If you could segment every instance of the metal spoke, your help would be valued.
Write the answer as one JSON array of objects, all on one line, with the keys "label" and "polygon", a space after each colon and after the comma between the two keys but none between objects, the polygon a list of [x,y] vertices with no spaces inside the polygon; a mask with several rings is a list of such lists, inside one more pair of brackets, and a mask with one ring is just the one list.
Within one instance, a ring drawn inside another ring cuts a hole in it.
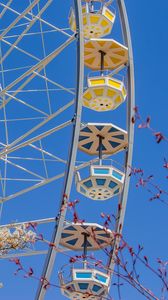
[{"label": "metal spoke", "polygon": [[[24,36],[29,36],[40,35],[41,34],[40,30],[39,32],[32,32],[24,34]],[[55,29],[51,29],[53,30],[47,30],[43,31],[43,34],[51,33],[55,33],[59,31]],[[20,36],[16,34],[14,35],[9,35],[5,36],[5,39],[10,39],[15,37],[19,37]],[[62,28],[62,30],[70,30],[70,28]]]},{"label": "metal spoke", "polygon": [[[43,120],[47,117],[40,117],[28,118],[24,117],[26,118],[11,119],[7,119],[6,121],[8,122],[13,122],[26,121],[39,120]],[[1,124],[3,122],[5,122],[4,120],[0,120]]]},{"label": "metal spoke", "polygon": [[[14,29],[24,26],[26,26],[30,23],[28,22],[24,23],[22,23],[18,25],[13,26],[13,30]],[[7,28],[2,28],[4,29],[0,29],[0,32],[2,32]],[[1,6],[5,6],[1,3],[0,4]],[[10,8],[9,7],[9,9],[10,9]],[[19,13],[18,14],[19,16]]]},{"label": "metal spoke", "polygon": [[[54,92],[66,90],[66,91],[71,93],[71,94],[75,95],[74,88],[67,88],[67,89],[62,86],[62,88],[49,88],[48,91],[50,92]],[[46,89],[27,89],[22,90],[19,90],[19,93],[35,93],[46,92]],[[17,90],[10,90],[9,93],[12,93],[16,91]],[[55,85],[59,85],[55,82],[54,81]],[[48,77],[47,80],[49,81]]]},{"label": "metal spoke", "polygon": [[20,99],[19,98],[12,95],[6,92],[6,94],[5,92],[6,96],[10,97],[9,98],[14,100],[35,111],[46,116],[48,116],[48,114],[32,105],[31,105],[24,101]]},{"label": "metal spoke", "polygon": [[42,158],[43,163],[46,177],[46,178],[50,177],[48,175],[47,164],[45,158],[45,156],[43,150],[42,142],[40,139],[39,144],[40,142],[40,147]]},{"label": "metal spoke", "polygon": [[11,4],[13,0],[9,0],[7,4],[6,5],[6,6],[2,11],[0,14],[0,18],[2,18],[5,13],[6,12],[8,8]]},{"label": "metal spoke", "polygon": [[54,158],[56,158],[54,159],[62,163],[67,164],[67,161],[62,159],[57,156],[54,155],[49,152],[44,150],[45,149],[41,149],[36,146],[32,144],[29,145],[29,146],[35,149],[44,153],[44,154]]},{"label": "metal spoke", "polygon": [[14,48],[21,40],[24,36],[24,34],[28,32],[38,19],[41,14],[46,10],[53,0],[48,0],[48,1],[45,6],[41,9],[42,10],[38,12],[37,16],[35,16],[26,28],[20,35],[16,41],[11,46],[9,49],[1,59],[0,61],[3,62],[12,51]]},{"label": "metal spoke", "polygon": [[33,179],[23,178],[25,179],[21,178],[1,178],[1,181],[16,181],[17,182],[18,181],[23,182],[21,181],[26,182],[41,182],[41,180],[39,179]]},{"label": "metal spoke", "polygon": [[[0,36],[0,40],[2,40],[2,38],[17,24],[29,11],[30,13],[30,10],[41,0],[34,0],[34,2],[30,5],[21,13],[19,13],[19,15],[4,31],[3,29],[3,33]],[[1,5],[8,9],[10,9],[10,7],[6,5]]]},{"label": "metal spoke", "polygon": [[12,147],[22,140],[27,137],[38,129],[39,129],[50,121],[54,118],[61,114],[63,112],[67,109],[73,105],[74,101],[72,101],[70,102],[56,111],[56,112],[51,115],[50,115],[46,118],[40,123],[34,127],[30,130],[28,131],[17,139],[13,141],[10,145],[10,147]]},{"label": "metal spoke", "polygon": [[[27,161],[25,160],[32,161],[43,161],[43,159],[41,158],[28,157],[14,156],[8,156],[9,159],[20,160]],[[46,163],[47,162],[53,162],[57,163],[58,162],[62,162],[66,164],[66,161],[61,159],[61,158],[56,157],[55,159],[46,158],[45,156]],[[38,148],[39,151],[48,155],[48,154],[44,149]],[[53,155],[49,153],[51,156]]]},{"label": "metal spoke", "polygon": [[5,227],[10,228],[14,226],[18,226],[22,225],[27,224],[27,225],[31,223],[31,224],[35,224],[34,223],[38,225],[43,224],[45,224],[55,222],[55,218],[48,218],[44,219],[32,220],[24,222],[18,222],[20,223],[16,222],[10,223],[2,225],[0,225],[0,229]]},{"label": "metal spoke", "polygon": [[16,257],[25,257],[39,255],[46,255],[48,251],[47,250],[43,250],[33,251],[33,250],[29,252],[24,252],[22,253],[20,252],[8,254],[2,255],[0,255],[0,260],[3,259],[8,259]]},{"label": "metal spoke", "polygon": [[15,45],[10,42],[5,40],[6,39],[2,39],[2,42],[8,45],[9,45],[14,48],[28,56],[38,61],[40,61],[40,59],[34,55],[33,55],[25,50]]},{"label": "metal spoke", "polygon": [[5,196],[7,197],[0,198],[0,203],[4,203],[5,202],[13,199],[24,194],[39,188],[52,182],[64,177],[64,175],[66,174],[63,173],[59,174],[51,178],[46,179],[39,183],[37,183],[37,184],[22,190],[9,196]]},{"label": "metal spoke", "polygon": [[55,132],[68,126],[72,124],[72,120],[68,121],[47,131],[28,140],[12,148],[10,148],[10,144],[7,148],[6,146],[6,149],[1,152],[0,153],[0,158],[3,157],[3,156],[13,152],[22,148],[29,145],[30,144],[40,140],[50,135]]},{"label": "metal spoke", "polygon": [[[45,66],[43,70],[45,78],[45,83],[47,95],[48,105],[50,115],[52,112],[51,103],[50,94],[48,88],[48,83],[46,79],[47,75],[46,69]],[[47,56],[46,53],[45,41],[44,40],[43,29],[41,19],[40,21],[40,25],[41,39],[42,43],[43,57],[45,58]],[[40,11],[40,7],[38,3],[37,8],[38,6],[38,11]]]},{"label": "metal spoke", "polygon": [[[67,33],[62,29],[57,27],[52,24],[41,18],[39,18],[40,21],[52,28],[56,30],[56,31],[61,33],[69,37],[71,37],[71,35]],[[20,15],[20,13],[13,9],[9,7],[7,7],[7,6],[1,3],[0,4],[1,6],[6,7],[8,8],[6,9],[8,9],[18,15]],[[29,21],[31,21],[31,18],[30,18],[26,16],[24,16],[25,19]],[[28,14],[31,15],[33,17],[35,16],[31,13]]]},{"label": "metal spoke", "polygon": [[35,73],[37,76],[42,78],[56,86],[65,91],[73,95],[75,95],[75,92],[74,92],[70,90],[72,89],[66,88],[65,87],[50,79],[36,72]]},{"label": "metal spoke", "polygon": [[[2,93],[2,95],[4,94],[14,86],[20,82],[25,78],[31,74],[33,73],[19,88],[21,89],[33,79],[37,74],[32,72],[37,71],[39,72],[47,65],[57,56],[70,44],[75,40],[75,35],[74,35],[64,43],[50,54],[34,66],[10,84],[7,87],[1,91],[0,96]],[[11,97],[9,97],[0,107],[0,109],[6,105],[11,99]],[[15,92],[14,95],[15,96],[18,92]]]},{"label": "metal spoke", "polygon": [[[3,71],[4,73],[9,72],[11,72],[21,70],[27,69],[32,67],[32,65],[30,66],[31,65],[27,66],[21,67],[10,69],[4,69]],[[1,74],[3,72],[1,71],[0,71]],[[10,91],[9,90],[9,92],[10,92]]]},{"label": "metal spoke", "polygon": [[1,157],[1,161],[2,160],[15,167],[31,175],[39,178],[43,180],[45,178],[36,173],[29,170],[24,167],[10,161],[9,159]]}]

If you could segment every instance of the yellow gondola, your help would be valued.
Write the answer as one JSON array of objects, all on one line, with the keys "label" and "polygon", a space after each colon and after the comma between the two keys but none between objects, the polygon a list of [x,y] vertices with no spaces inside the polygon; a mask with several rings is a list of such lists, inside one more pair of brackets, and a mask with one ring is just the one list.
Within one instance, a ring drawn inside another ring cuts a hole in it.
[{"label": "yellow gondola", "polygon": [[[84,36],[86,39],[103,37],[104,36],[108,35],[111,31],[115,20],[115,14],[109,9],[104,5],[99,11],[91,11],[90,12],[89,7],[87,3],[86,5],[82,6],[83,24],[83,28]],[[69,21],[70,27],[72,31],[76,32],[76,27],[75,14],[73,9],[72,8],[70,12]]]},{"label": "yellow gondola", "polygon": [[99,112],[105,111],[112,110],[116,109],[118,106],[124,102],[127,96],[127,92],[125,87],[124,82],[121,81],[110,76],[95,76],[97,77],[88,78],[88,87],[86,91],[84,92],[83,97],[83,105],[86,107]]}]

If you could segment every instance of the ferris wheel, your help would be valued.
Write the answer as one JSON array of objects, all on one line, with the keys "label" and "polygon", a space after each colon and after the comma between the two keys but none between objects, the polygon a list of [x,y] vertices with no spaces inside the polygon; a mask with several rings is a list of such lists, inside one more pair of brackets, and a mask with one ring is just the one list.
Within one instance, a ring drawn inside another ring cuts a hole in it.
[{"label": "ferris wheel", "polygon": [[[108,299],[115,263],[116,248],[118,248],[123,227],[128,195],[132,158],[134,130],[132,119],[134,112],[134,69],[131,39],[127,14],[124,0],[76,0],[72,1],[38,0],[10,1],[0,0],[0,16],[2,23],[0,30],[0,185],[0,262],[17,257],[31,260],[38,265],[41,273],[36,293],[30,297],[36,300],[47,299],[47,286],[55,275],[61,292],[56,299]],[[99,219],[102,209],[115,215],[115,223],[112,229],[101,224]],[[100,268],[91,262],[88,255],[89,251],[99,253],[106,262],[106,269]],[[74,199],[81,199],[78,205],[82,221],[75,215],[71,216],[70,206],[74,207]],[[0,272],[0,293],[10,288]],[[109,248],[108,260],[104,253],[105,248]],[[80,258],[67,263],[72,256]],[[54,271],[57,266],[57,276]]]}]

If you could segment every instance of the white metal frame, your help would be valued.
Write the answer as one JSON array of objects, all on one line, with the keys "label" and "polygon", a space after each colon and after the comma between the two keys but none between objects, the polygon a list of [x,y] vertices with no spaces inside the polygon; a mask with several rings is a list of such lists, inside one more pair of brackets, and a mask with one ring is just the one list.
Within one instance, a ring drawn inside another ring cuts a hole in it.
[{"label": "white metal frame", "polygon": [[[28,145],[35,148],[45,154],[45,150],[34,145],[32,143],[45,137],[69,125],[73,126],[71,143],[68,162],[49,153],[46,154],[51,158],[56,159],[67,165],[66,172],[57,175],[51,178],[39,178],[39,182],[32,186],[9,196],[4,197],[0,199],[0,203],[7,201],[25,193],[63,177],[65,178],[62,194],[60,201],[60,209],[61,213],[57,220],[53,218],[46,220],[39,220],[39,224],[50,222],[54,222],[55,224],[51,242],[58,248],[65,220],[66,212],[66,208],[65,204],[68,200],[70,194],[73,177],[75,169],[78,170],[90,165],[91,162],[96,162],[98,158],[82,164],[75,168],[76,155],[78,144],[78,140],[80,131],[82,104],[81,100],[83,96],[84,58],[83,60],[84,50],[84,43],[82,27],[82,19],[81,0],[74,0],[77,28],[77,33],[71,36],[67,32],[56,27],[44,20],[41,15],[52,0],[50,0],[35,17],[30,10],[40,1],[36,0],[21,14],[11,8],[10,5],[13,0],[9,0],[6,5],[1,3],[3,9],[0,16],[4,15],[8,9],[18,15],[13,23],[0,34],[0,38],[10,46],[9,51],[1,59],[1,64],[15,47],[22,52],[23,50],[19,48],[17,44],[23,38],[19,36],[15,43],[11,44],[5,39],[11,27],[16,25],[22,17],[29,22],[29,26],[24,32],[25,35],[37,19],[44,23],[49,24],[53,30],[60,31],[69,39],[39,62],[39,58],[34,57],[37,61],[36,65],[32,67],[21,76],[15,80],[5,88],[0,91],[2,99],[0,102],[0,108],[4,110],[6,106],[12,99],[18,101],[26,105],[20,97],[16,97],[18,93],[18,90],[22,90],[31,80],[37,76],[45,78],[46,83],[51,82],[61,89],[65,90],[73,95],[75,92],[62,86],[43,75],[39,74],[41,70],[45,70],[45,67],[64,49],[74,41],[77,40],[77,76],[76,99],[71,101],[55,113],[48,115],[41,111],[44,117],[41,123],[34,127],[16,140],[10,144],[2,145],[4,148],[0,153],[0,158],[9,163],[11,163],[8,155],[15,151]],[[127,125],[129,145],[125,157],[125,179],[123,191],[120,199],[121,209],[117,217],[116,232],[121,234],[123,226],[126,208],[128,195],[130,177],[129,176],[132,159],[134,136],[134,127],[131,120],[134,113],[135,102],[134,85],[134,69],[132,48],[130,31],[126,9],[124,0],[116,0],[119,8],[121,22],[125,44],[128,48],[129,52],[129,58],[127,75],[128,77],[128,94],[127,117]],[[75,103],[74,118],[47,131],[38,136],[25,140],[31,134],[67,109]],[[48,251],[42,275],[49,282],[57,253],[51,246]],[[116,239],[114,243],[114,247],[111,252],[111,256],[108,263],[109,269],[109,274],[112,274],[115,266],[115,250],[118,246],[120,242],[119,235],[116,235]],[[43,300],[45,296],[46,291],[43,287],[43,283],[40,283],[36,295],[35,300]],[[46,254],[46,250],[42,251],[30,251],[31,255]],[[21,83],[21,85],[11,95],[11,90]],[[30,253],[24,253],[19,255],[27,256]],[[10,254],[5,256],[0,258],[9,258]],[[15,164],[19,169],[22,166]],[[33,174],[38,178],[39,174]],[[103,158],[109,157],[105,155]],[[29,173],[31,171],[25,170]]]}]

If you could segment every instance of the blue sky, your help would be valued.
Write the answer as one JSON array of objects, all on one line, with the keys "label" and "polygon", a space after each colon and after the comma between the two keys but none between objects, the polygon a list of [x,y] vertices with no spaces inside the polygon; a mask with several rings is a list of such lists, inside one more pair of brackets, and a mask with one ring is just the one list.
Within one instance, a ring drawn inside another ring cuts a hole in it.
[{"label": "blue sky", "polygon": [[[144,118],[150,114],[152,127],[168,136],[167,117],[167,54],[168,50],[167,33],[168,24],[167,18],[168,2],[163,0],[161,5],[155,1],[140,1],[126,0],[127,7],[132,37],[135,67],[136,97],[136,104]],[[136,248],[139,243],[145,247],[144,254],[148,256],[151,262],[156,266],[155,262],[158,257],[167,260],[168,247],[167,236],[167,218],[168,208],[159,202],[148,202],[150,195],[143,189],[135,187],[136,181],[132,178],[130,186],[129,196],[124,227],[124,235],[129,244]],[[58,211],[60,194],[63,181],[62,179],[57,182],[53,182],[48,186],[9,201],[4,205],[1,222],[6,223],[14,221],[21,221],[55,216]],[[155,182],[167,190],[166,171],[162,167],[164,157],[167,157],[167,143],[156,144],[155,139],[147,129],[140,129],[136,127],[135,134],[134,155],[133,166],[144,169],[147,176],[153,174]],[[2,300],[22,300],[24,295],[24,300],[33,299],[37,286],[37,282],[30,279],[23,279],[22,275],[14,276],[15,266],[6,260],[1,262],[0,273],[0,279],[4,284],[4,288],[0,290]],[[47,68],[48,75],[67,87],[73,87],[75,83],[75,44],[73,44],[51,64]],[[81,218],[91,222],[102,222],[100,212],[112,213],[116,206],[116,201],[110,200],[105,203],[95,203],[79,195],[73,184],[71,200],[80,198],[79,213]],[[83,109],[82,122],[111,122],[125,129],[125,104],[116,111],[101,115],[87,109]],[[71,128],[67,128],[43,141],[44,148],[61,157],[66,158],[68,153],[67,145],[70,140]],[[63,27],[68,25],[67,19],[71,2],[55,1],[43,16],[46,20],[50,16],[50,21],[57,26]],[[159,280],[139,266],[144,285],[155,291],[159,298],[160,288]],[[72,95],[62,92],[50,92],[53,112],[72,99]],[[21,260],[26,268],[33,267],[35,274],[39,277],[44,261],[44,257],[34,257]],[[66,39],[61,35],[53,33],[45,40],[47,53],[49,53]],[[13,128],[13,123],[9,123],[9,129],[11,141],[20,135],[22,131],[30,128],[36,121],[32,123],[23,123],[21,127],[19,122]],[[125,285],[122,289],[122,300],[142,299],[143,297],[133,289]],[[25,114],[23,106],[15,106],[11,103],[7,113],[10,118],[21,117]],[[56,284],[58,271],[68,258],[58,254],[51,281]],[[6,68],[19,65],[23,57],[14,51],[6,62]],[[71,118],[74,110],[70,109],[51,123],[50,127],[45,126],[46,130]],[[49,174],[53,176],[57,170],[60,174],[64,169],[63,165],[49,162],[47,166]],[[37,100],[38,109],[46,109],[46,101],[39,101],[47,96],[40,92],[37,99],[33,93],[30,104]],[[58,289],[52,288],[47,292],[46,300],[55,299],[64,299]],[[31,53],[41,57],[40,41],[36,42],[31,42]],[[51,235],[52,226],[38,228],[48,239]],[[44,88],[44,82],[35,80],[27,86],[32,89],[38,87]],[[119,31],[118,20],[113,30],[113,37],[120,41],[121,35]],[[26,149],[21,153],[26,156],[31,155],[39,159],[39,154],[32,150]],[[32,164],[33,170],[44,174],[41,164]],[[22,172],[11,168],[9,172],[10,176],[22,176]],[[5,77],[6,85],[18,74],[13,73]],[[22,12],[21,3],[15,0],[13,6]],[[7,190],[10,194],[15,190],[16,185],[7,185]],[[26,116],[35,117],[35,113],[26,109]],[[116,289],[112,288],[111,295],[117,300]],[[28,47],[29,40],[25,41],[20,46]],[[86,159],[85,155],[79,154],[78,159]],[[32,64],[35,62],[31,59],[24,64]],[[6,24],[10,20],[4,20],[2,27]],[[28,167],[30,162],[26,162],[23,166]],[[16,183],[20,189],[22,183]],[[3,52],[7,49],[3,44]],[[5,139],[3,132],[1,140]],[[24,94],[24,101],[28,96]],[[103,258],[101,252],[98,257]],[[1,4],[7,1],[1,0]],[[35,27],[34,31],[40,28]],[[42,133],[38,130],[37,134]]]}]

